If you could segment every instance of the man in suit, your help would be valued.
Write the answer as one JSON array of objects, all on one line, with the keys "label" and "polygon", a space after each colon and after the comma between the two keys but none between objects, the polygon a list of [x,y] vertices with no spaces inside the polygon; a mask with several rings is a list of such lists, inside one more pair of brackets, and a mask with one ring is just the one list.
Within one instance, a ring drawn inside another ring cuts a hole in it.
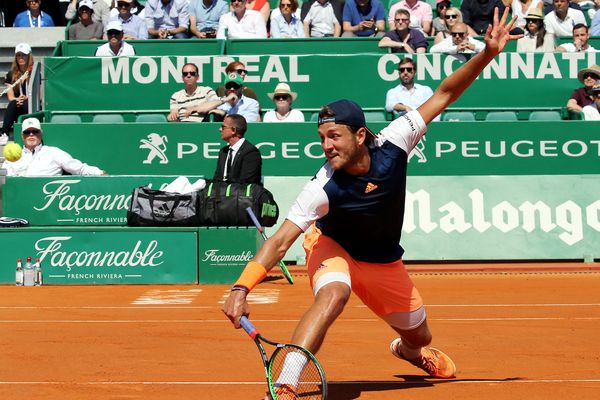
[{"label": "man in suit", "polygon": [[220,128],[221,138],[229,144],[220,149],[216,171],[213,179],[231,182],[262,184],[261,180],[262,174],[262,159],[258,149],[243,137],[247,129],[247,123],[244,117],[238,114],[226,115]]}]

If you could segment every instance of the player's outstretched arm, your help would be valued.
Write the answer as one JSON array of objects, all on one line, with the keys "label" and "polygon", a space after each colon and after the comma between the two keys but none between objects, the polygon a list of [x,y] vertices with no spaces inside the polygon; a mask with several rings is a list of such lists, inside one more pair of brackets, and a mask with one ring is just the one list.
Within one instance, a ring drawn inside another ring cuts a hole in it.
[{"label": "player's outstretched arm", "polygon": [[511,35],[510,32],[516,20],[515,16],[507,23],[509,8],[506,8],[500,20],[497,7],[494,12],[493,25],[488,26],[485,37],[486,48],[478,54],[445,79],[444,79],[431,98],[417,109],[427,124],[431,121],[452,103],[459,98],[462,93],[467,89],[493,58],[501,52],[509,41],[517,39],[524,35]]}]

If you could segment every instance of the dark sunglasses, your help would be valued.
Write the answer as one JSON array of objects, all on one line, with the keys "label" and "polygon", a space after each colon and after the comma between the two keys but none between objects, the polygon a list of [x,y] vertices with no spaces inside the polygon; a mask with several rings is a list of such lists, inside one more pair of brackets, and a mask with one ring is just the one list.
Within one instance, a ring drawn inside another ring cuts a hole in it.
[{"label": "dark sunglasses", "polygon": [[26,136],[34,135],[38,135],[42,132],[39,130],[27,130],[23,132],[23,135]]},{"label": "dark sunglasses", "polygon": [[235,70],[239,75],[246,74],[247,76],[248,71],[245,69],[237,69]]},{"label": "dark sunglasses", "polygon": [[276,101],[282,100],[286,100],[290,97],[287,95],[275,95],[274,98]]},{"label": "dark sunglasses", "polygon": [[454,37],[458,37],[463,38],[466,34],[468,32],[451,32],[450,34]]},{"label": "dark sunglasses", "polygon": [[225,87],[228,90],[234,89],[232,90],[237,90],[241,88],[241,86],[233,83],[229,84],[226,84]]},{"label": "dark sunglasses", "polygon": [[413,72],[414,70],[414,68],[412,67],[399,67],[398,69],[400,73],[405,72]]},{"label": "dark sunglasses", "polygon": [[280,8],[291,8],[292,4],[291,6],[291,3],[280,3]]},{"label": "dark sunglasses", "polygon": [[402,22],[406,22],[410,21],[409,19],[405,18],[401,18],[393,20],[397,23]]},{"label": "dark sunglasses", "polygon": [[535,19],[526,19],[526,23],[536,23],[541,22],[541,20]]},{"label": "dark sunglasses", "polygon": [[456,14],[446,14],[445,17],[445,19],[457,19],[458,17],[458,15]]},{"label": "dark sunglasses", "polygon": [[442,9],[446,8],[446,9],[450,7],[449,5],[444,3],[441,3],[437,5],[437,6],[438,9]]},{"label": "dark sunglasses", "polygon": [[599,80],[598,76],[592,73],[587,73],[583,74],[583,79],[585,79],[592,78],[597,80],[598,78]]},{"label": "dark sunglasses", "polygon": [[187,76],[191,76],[193,77],[197,75],[198,74],[194,71],[183,71],[182,74],[182,76],[186,77]]},{"label": "dark sunglasses", "polygon": [[118,36],[123,33],[122,32],[117,30],[111,30],[107,31],[107,36]]},{"label": "dark sunglasses", "polygon": [[231,0],[231,4],[239,2],[243,3],[244,2],[246,1],[244,0]]},{"label": "dark sunglasses", "polygon": [[118,2],[117,4],[117,8],[127,8],[131,7],[131,4],[130,3],[122,2]]}]

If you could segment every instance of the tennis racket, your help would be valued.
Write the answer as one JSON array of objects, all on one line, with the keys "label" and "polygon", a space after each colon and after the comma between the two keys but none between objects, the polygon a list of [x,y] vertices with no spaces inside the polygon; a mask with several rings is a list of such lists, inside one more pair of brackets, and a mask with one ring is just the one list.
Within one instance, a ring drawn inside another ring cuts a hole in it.
[{"label": "tennis racket", "polygon": [[[264,229],[258,220],[251,207],[247,207],[246,211],[249,215],[257,229],[261,234],[264,240],[266,241],[268,236],[264,233]],[[287,280],[291,284],[295,283],[291,275],[284,262],[281,259],[278,265]]]},{"label": "tennis racket", "polygon": [[[325,400],[327,396],[327,383],[324,371],[315,356],[307,350],[300,346],[274,342],[262,336],[246,316],[242,316],[239,323],[247,333],[255,342],[259,350],[264,365],[269,393],[274,400],[290,400],[294,399]],[[277,347],[269,360],[261,342]]]}]

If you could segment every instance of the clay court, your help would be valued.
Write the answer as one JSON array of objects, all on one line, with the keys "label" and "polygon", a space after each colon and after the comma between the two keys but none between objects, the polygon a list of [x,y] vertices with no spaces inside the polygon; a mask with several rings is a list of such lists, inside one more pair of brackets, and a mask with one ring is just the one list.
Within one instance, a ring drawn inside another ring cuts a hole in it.
[{"label": "clay court", "polygon": [[[457,378],[444,381],[425,377],[414,367],[393,357],[387,349],[394,333],[354,297],[329,333],[319,357],[327,374],[331,399],[586,399],[597,399],[600,392],[600,275],[596,264],[550,264],[545,266],[488,267],[473,265],[462,268],[411,266],[412,276],[426,301],[430,325],[434,334],[434,344],[452,356],[459,369]],[[85,286],[3,287],[0,293],[0,398],[9,400],[132,399],[261,399],[265,389],[263,370],[255,345],[242,330],[234,330],[220,311],[220,304],[230,285],[149,286]],[[282,277],[272,276],[251,294],[251,320],[268,338],[284,341],[289,338],[297,320],[310,303],[310,293],[306,276],[297,270],[296,285],[290,286]]]}]

